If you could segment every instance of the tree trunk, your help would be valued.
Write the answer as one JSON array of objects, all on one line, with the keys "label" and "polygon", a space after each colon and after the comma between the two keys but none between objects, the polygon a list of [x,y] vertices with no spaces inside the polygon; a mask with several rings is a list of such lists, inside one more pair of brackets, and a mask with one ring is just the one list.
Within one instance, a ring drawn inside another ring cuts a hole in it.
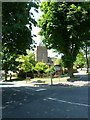
[{"label": "tree trunk", "polygon": [[73,64],[71,64],[68,68],[68,74],[70,77],[71,79],[73,76]]},{"label": "tree trunk", "polygon": [[86,45],[86,51],[85,49],[86,53],[86,58],[87,70],[87,74],[89,71],[89,67],[88,56],[87,47],[87,43]]},{"label": "tree trunk", "polygon": [[7,70],[5,70],[5,81],[7,81]]},{"label": "tree trunk", "polygon": [[10,81],[12,81],[12,74],[10,72]]}]

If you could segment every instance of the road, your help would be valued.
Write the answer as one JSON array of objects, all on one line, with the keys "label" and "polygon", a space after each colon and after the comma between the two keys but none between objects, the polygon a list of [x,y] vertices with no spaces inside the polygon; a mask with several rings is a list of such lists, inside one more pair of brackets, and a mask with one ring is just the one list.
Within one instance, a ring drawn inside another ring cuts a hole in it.
[{"label": "road", "polygon": [[[80,78],[79,78],[79,81],[90,81],[90,74],[80,74],[79,72],[78,74],[76,73],[76,76],[79,76]],[[75,74],[74,74],[75,75]]]},{"label": "road", "polygon": [[88,95],[89,87],[69,87],[57,86],[39,87],[34,87],[25,86],[21,87],[8,87],[2,88],[2,108],[3,106],[2,113],[2,117],[5,118],[88,118],[88,114],[90,106],[88,102]]}]

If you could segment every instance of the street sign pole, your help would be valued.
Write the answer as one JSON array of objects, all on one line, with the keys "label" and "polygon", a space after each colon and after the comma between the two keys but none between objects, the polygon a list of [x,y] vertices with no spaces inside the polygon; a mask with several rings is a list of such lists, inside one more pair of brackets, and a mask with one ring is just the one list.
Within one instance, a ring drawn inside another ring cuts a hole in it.
[{"label": "street sign pole", "polygon": [[52,72],[50,72],[50,73],[51,85],[53,85],[52,76]]}]

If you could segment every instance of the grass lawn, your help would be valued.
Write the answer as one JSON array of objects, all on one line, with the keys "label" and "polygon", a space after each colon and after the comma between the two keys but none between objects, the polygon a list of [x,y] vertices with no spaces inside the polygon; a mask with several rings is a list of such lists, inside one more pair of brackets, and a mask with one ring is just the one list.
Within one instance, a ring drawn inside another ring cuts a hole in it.
[{"label": "grass lawn", "polygon": [[[45,78],[35,78],[31,79],[29,83],[38,83],[47,84],[51,84],[51,78],[49,77]],[[66,75],[63,76],[55,78],[52,78],[53,84],[56,84],[60,82],[65,82],[71,77],[69,77]],[[26,79],[21,79],[16,77],[12,77],[12,82],[17,81],[17,82],[21,81],[26,83]],[[10,82],[10,78],[8,76],[8,81],[6,82]],[[75,81],[79,79],[77,78],[76,76],[74,79]]]},{"label": "grass lawn", "polygon": [[[35,78],[31,79],[30,83],[31,82],[36,82],[41,83],[50,84],[51,82],[51,81],[50,77],[46,78]],[[59,78],[54,78],[52,79],[54,84],[60,82],[66,82],[69,77],[61,77]]]}]

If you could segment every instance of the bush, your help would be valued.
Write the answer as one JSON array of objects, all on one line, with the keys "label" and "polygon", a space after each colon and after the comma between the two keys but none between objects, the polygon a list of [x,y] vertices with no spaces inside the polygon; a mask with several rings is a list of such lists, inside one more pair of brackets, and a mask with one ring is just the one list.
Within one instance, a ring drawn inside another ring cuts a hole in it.
[{"label": "bush", "polygon": [[18,76],[20,78],[26,78],[26,73],[22,71],[19,71]]},{"label": "bush", "polygon": [[34,77],[34,75],[32,71],[28,72],[27,73],[27,77],[35,78]]}]

